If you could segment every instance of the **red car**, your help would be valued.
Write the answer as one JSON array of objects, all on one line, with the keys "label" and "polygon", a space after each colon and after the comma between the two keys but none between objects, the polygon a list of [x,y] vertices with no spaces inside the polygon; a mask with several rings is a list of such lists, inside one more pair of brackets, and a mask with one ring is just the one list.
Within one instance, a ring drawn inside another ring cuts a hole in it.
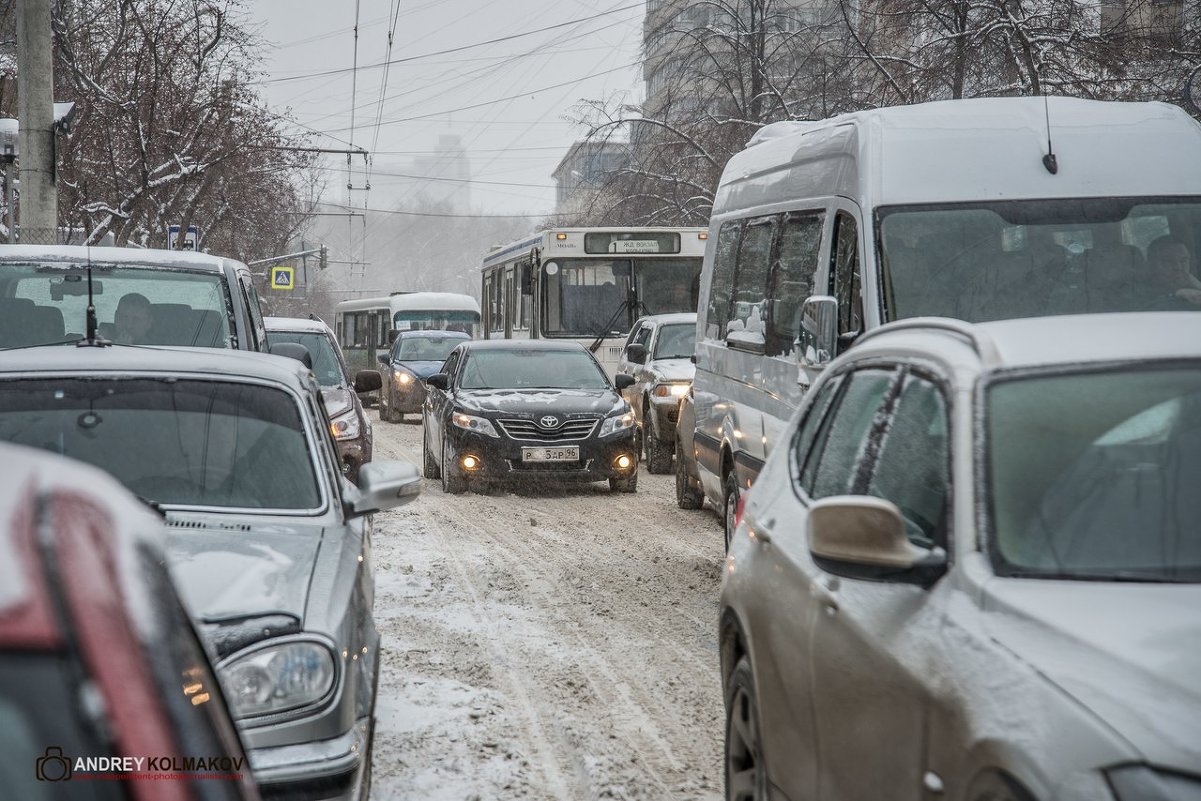
[{"label": "red car", "polygon": [[75,461],[16,446],[0,445],[4,479],[0,484],[0,738],[5,755],[4,797],[26,799],[154,799],[158,801],[258,799],[248,764],[207,657],[174,590],[160,550],[161,519],[105,473]]}]

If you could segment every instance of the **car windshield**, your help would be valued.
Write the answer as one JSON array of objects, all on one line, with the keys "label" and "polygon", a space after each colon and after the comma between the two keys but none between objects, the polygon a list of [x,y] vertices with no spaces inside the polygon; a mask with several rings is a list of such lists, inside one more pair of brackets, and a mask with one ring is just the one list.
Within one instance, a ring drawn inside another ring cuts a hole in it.
[{"label": "car windshield", "polygon": [[1201,310],[1201,281],[1197,277],[1201,243],[1201,198],[1100,198],[1010,201],[942,206],[881,208],[879,228],[885,312],[888,320],[925,316],[951,317],[973,322],[1072,313],[1142,310]]},{"label": "car windshield", "polygon": [[[231,306],[222,275],[160,266],[132,266],[92,263],[92,293],[101,337],[119,343],[230,348],[229,310]],[[86,313],[89,297],[86,265],[60,262],[32,263],[5,262],[0,267],[0,348],[80,340],[86,334]]]},{"label": "car windshield", "polygon": [[459,386],[464,389],[517,389],[522,388],[601,389],[609,386],[606,376],[592,358],[584,350],[570,351],[529,349],[470,351],[466,360]]},{"label": "car windshield", "polygon": [[0,381],[0,440],[31,446],[78,459],[106,470],[137,495],[167,505],[293,511],[318,509],[322,502],[310,447],[296,400],[284,391],[255,384],[206,380],[65,377],[46,379],[19,379]]},{"label": "car windshield", "polygon": [[993,556],[1002,574],[1062,578],[1201,582],[1201,435],[1201,369],[1192,365],[1183,367],[1044,375],[993,382],[985,395],[988,443],[985,464],[990,492]]},{"label": "car windshield", "polygon": [[404,336],[397,342],[395,360],[404,362],[427,361],[444,361],[455,347],[466,339],[454,337],[436,337]]},{"label": "car windshield", "polygon": [[348,383],[333,340],[323,332],[267,331],[267,339],[270,346],[279,343],[293,343],[302,345],[307,348],[312,358],[312,370],[320,386],[324,387],[343,386]]},{"label": "car windshield", "polygon": [[692,323],[685,324],[668,324],[660,327],[654,350],[653,358],[658,359],[681,358],[690,358],[694,352],[696,326]]}]

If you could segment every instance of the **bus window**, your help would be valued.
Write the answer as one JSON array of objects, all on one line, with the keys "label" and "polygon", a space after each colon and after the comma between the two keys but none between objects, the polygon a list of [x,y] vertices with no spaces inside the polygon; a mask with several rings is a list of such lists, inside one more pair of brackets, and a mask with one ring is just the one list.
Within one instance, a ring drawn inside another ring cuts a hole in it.
[{"label": "bus window", "polygon": [[779,238],[777,258],[771,280],[772,309],[770,309],[766,347],[767,355],[786,355],[792,352],[799,331],[800,313],[803,302],[813,293],[824,221],[824,212],[787,214]]},{"label": "bus window", "polygon": [[705,336],[715,338],[724,338],[730,313],[734,267],[741,227],[741,221],[732,221],[722,224],[719,233],[709,295],[709,304]]},{"label": "bus window", "polygon": [[727,335],[738,334],[737,339],[744,343],[760,344],[764,343],[768,276],[773,238],[776,227],[774,218],[762,218],[747,224],[739,245],[733,286],[733,308],[727,329]]},{"label": "bus window", "polygon": [[634,259],[634,271],[641,313],[658,314],[680,312],[694,312],[697,308],[698,279],[701,265],[696,259]]}]

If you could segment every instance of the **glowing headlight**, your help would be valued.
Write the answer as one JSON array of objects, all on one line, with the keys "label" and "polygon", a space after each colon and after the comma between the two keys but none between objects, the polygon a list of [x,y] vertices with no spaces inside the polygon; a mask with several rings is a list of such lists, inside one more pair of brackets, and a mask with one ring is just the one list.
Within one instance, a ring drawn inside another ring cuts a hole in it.
[{"label": "glowing headlight", "polygon": [[397,383],[403,387],[406,387],[412,384],[414,380],[414,376],[410,372],[395,369],[394,374]]},{"label": "glowing headlight", "polygon": [[336,672],[333,656],[327,648],[312,642],[290,642],[285,644],[265,648],[233,660],[219,668],[222,685],[235,717],[240,719],[289,710],[315,704],[327,696],[334,683]]},{"label": "glowing headlight", "polygon": [[484,418],[469,415],[458,412],[452,414],[452,423],[457,427],[494,437],[500,437],[490,421]]},{"label": "glowing headlight", "polygon": [[625,430],[632,428],[634,425],[634,416],[632,412],[625,412],[625,413],[605,419],[601,427],[599,436],[604,437]]},{"label": "glowing headlight", "polygon": [[659,384],[654,387],[652,394],[658,398],[679,398],[687,394],[691,382],[678,382],[676,383],[669,383]]},{"label": "glowing headlight", "polygon": [[336,440],[346,440],[358,438],[361,432],[359,420],[354,408],[344,413],[333,418],[330,424],[331,432]]}]

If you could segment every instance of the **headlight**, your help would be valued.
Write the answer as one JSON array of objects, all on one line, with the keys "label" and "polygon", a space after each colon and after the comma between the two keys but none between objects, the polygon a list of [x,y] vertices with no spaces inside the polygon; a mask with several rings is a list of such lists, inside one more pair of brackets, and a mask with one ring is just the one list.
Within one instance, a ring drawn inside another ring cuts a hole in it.
[{"label": "headlight", "polygon": [[675,382],[671,383],[665,383],[656,385],[652,391],[652,395],[657,398],[670,398],[677,399],[687,394],[688,390],[691,385],[691,382]]},{"label": "headlight", "polygon": [[414,375],[408,372],[401,370],[394,370],[394,375],[397,382],[401,387],[409,387],[414,381]]},{"label": "headlight", "polygon": [[626,412],[619,415],[606,418],[602,424],[599,436],[604,437],[625,430],[632,428],[634,425],[634,416],[632,412]]},{"label": "headlight", "polygon": [[1120,801],[1201,801],[1201,779],[1180,774],[1162,771],[1141,765],[1133,765],[1110,770],[1106,774],[1113,792]]},{"label": "headlight", "polygon": [[258,650],[241,658],[236,658],[219,668],[223,688],[236,718],[241,719],[289,710],[314,704],[325,698],[332,688],[336,671],[333,656],[328,649],[317,643],[309,642],[291,642]]},{"label": "headlight", "polygon": [[346,440],[358,438],[361,432],[359,420],[355,410],[351,409],[349,411],[337,416],[332,419],[330,424],[331,432],[336,440]]},{"label": "headlight", "polygon": [[456,426],[460,428],[493,437],[500,437],[490,421],[484,418],[473,416],[458,412],[452,414],[452,423]]}]

